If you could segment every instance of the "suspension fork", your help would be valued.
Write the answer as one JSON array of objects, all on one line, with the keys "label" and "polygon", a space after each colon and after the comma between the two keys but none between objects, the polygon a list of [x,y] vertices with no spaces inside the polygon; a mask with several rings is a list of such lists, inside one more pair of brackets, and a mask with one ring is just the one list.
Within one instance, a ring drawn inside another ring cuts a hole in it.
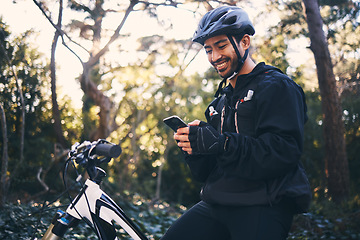
[{"label": "suspension fork", "polygon": [[69,228],[76,226],[79,222],[80,220],[75,218],[61,210],[58,210],[54,216],[49,227],[43,237],[42,240],[57,240],[61,239]]}]

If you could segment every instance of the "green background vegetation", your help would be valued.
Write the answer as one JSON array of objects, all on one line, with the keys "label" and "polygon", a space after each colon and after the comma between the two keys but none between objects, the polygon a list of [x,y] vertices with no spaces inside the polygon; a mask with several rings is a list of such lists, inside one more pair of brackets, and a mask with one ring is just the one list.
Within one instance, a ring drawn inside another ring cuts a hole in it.
[{"label": "green background vegetation", "polygon": [[[123,153],[104,167],[108,175],[102,186],[153,239],[159,239],[168,226],[187,208],[199,200],[200,184],[193,181],[182,155],[172,138],[172,131],[162,123],[162,119],[171,115],[178,115],[187,121],[198,119],[204,120],[204,108],[212,101],[213,95],[220,80],[213,70],[188,76],[182,73],[181,57],[189,46],[189,40],[169,40],[161,36],[144,37],[138,40],[141,46],[138,50],[139,56],[147,56],[125,66],[107,64],[97,71],[98,85],[117,105],[118,111],[114,117],[119,127],[108,136],[107,140],[121,145]],[[15,36],[4,19],[0,18],[0,44],[5,47],[0,49],[0,102],[3,106],[6,118],[8,144],[7,201],[0,212],[0,239],[29,239],[33,236],[39,237],[45,230],[57,206],[66,204],[67,198],[63,198],[40,215],[42,204],[53,200],[63,191],[62,176],[64,160],[63,155],[73,143],[88,140],[98,121],[98,109],[90,99],[83,97],[83,109],[77,109],[69,96],[58,100],[64,134],[68,146],[58,146],[53,128],[52,107],[49,74],[49,61],[35,48],[30,40],[34,33],[30,31]],[[294,67],[287,56],[292,40],[308,37],[300,1],[269,1],[266,8],[255,22],[270,13],[275,14],[281,19],[281,24],[271,27],[264,36],[254,39],[252,57],[258,62],[262,61],[280,68],[304,88],[307,99],[309,120],[306,125],[304,151],[302,158],[312,186],[314,197],[310,212],[296,217],[289,239],[360,239],[360,104],[359,89],[360,57],[358,36],[360,36],[359,15],[360,1],[321,1],[321,13],[325,24],[343,111],[350,179],[350,197],[340,205],[332,202],[327,192],[322,125],[321,99],[317,85],[315,66],[311,61]],[[21,122],[20,97],[14,72],[21,81],[26,121],[25,128],[23,160],[20,155]],[[76,234],[65,239],[95,239],[87,226],[75,228]],[[156,68],[160,65],[177,70],[173,73],[163,74]],[[0,155],[3,156],[3,133],[1,133]],[[47,189],[40,183],[46,183]]]}]

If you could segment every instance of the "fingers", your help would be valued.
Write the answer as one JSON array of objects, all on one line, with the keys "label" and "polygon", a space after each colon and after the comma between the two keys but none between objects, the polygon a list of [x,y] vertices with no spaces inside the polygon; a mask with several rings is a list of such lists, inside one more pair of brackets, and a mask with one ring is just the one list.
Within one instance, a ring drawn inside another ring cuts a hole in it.
[{"label": "fingers", "polygon": [[188,136],[189,132],[189,127],[185,127],[183,128],[179,128],[175,134],[174,135],[174,139],[178,141],[178,144],[177,144],[181,149],[191,155],[192,151]]},{"label": "fingers", "polygon": [[180,128],[176,131],[174,135],[174,139],[180,141],[189,141],[188,137],[189,133],[189,127],[183,127],[185,128]]},{"label": "fingers", "polygon": [[192,154],[192,149],[189,141],[178,141],[177,145],[184,151],[188,153],[188,154]]},{"label": "fingers", "polygon": [[190,155],[192,154],[192,149],[190,148],[182,148],[182,150],[186,152]]},{"label": "fingers", "polygon": [[190,151],[191,149],[190,143],[188,142],[178,142],[178,145],[181,149],[182,147],[182,150],[186,151]]},{"label": "fingers", "polygon": [[188,135],[189,133],[189,127],[183,127],[185,128],[180,128],[177,130],[175,135]]},{"label": "fingers", "polygon": [[[185,146],[182,142],[178,142],[178,145],[181,149],[182,150],[185,152],[187,152],[189,155],[192,154],[192,147],[191,149],[190,144],[188,145],[185,144]],[[185,147],[182,147],[183,146]]]},{"label": "fingers", "polygon": [[192,126],[198,126],[199,125],[201,121],[199,120],[195,120],[191,122],[187,125]]}]

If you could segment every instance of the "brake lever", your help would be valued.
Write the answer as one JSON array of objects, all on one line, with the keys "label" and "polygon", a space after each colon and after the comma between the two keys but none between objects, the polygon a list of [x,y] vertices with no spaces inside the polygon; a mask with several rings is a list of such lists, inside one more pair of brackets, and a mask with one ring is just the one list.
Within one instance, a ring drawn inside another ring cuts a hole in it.
[{"label": "brake lever", "polygon": [[75,160],[76,163],[82,166],[83,166],[87,165],[88,161],[88,153],[92,146],[92,145],[89,141],[85,141],[81,144],[77,142],[76,143],[72,145],[71,150],[69,153],[70,158],[73,160]]}]

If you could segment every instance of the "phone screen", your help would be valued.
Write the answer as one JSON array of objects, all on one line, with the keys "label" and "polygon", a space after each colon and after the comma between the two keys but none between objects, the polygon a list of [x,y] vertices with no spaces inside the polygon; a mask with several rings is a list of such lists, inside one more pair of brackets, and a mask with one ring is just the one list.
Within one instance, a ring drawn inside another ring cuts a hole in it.
[{"label": "phone screen", "polygon": [[163,120],[165,124],[166,124],[175,131],[177,131],[178,128],[187,127],[187,125],[182,119],[175,115],[173,116],[168,117]]}]

